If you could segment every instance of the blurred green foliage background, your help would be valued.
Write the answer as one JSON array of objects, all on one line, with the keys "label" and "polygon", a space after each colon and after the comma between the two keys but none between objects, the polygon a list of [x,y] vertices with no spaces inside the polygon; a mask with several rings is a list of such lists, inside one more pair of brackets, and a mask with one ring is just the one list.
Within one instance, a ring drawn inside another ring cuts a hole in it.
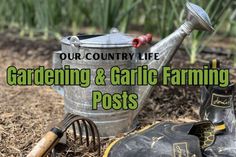
[{"label": "blurred green foliage background", "polygon": [[[63,32],[71,32],[71,34],[84,33],[96,33],[100,32],[107,33],[111,27],[117,27],[120,31],[125,32],[132,30],[143,32],[143,33],[150,32],[162,38],[174,31],[184,20],[184,11],[186,0],[2,0],[0,7],[0,25],[1,31],[7,29],[18,28],[20,37],[27,37],[34,39],[39,37],[44,39],[53,38],[61,38]],[[194,31],[189,38],[183,45],[190,56],[191,63],[195,63],[196,54],[204,48],[205,44],[213,38],[216,33],[226,36],[236,36],[236,0],[191,0],[189,1],[201,6],[208,14],[216,31],[212,34],[210,34],[203,32]]]}]

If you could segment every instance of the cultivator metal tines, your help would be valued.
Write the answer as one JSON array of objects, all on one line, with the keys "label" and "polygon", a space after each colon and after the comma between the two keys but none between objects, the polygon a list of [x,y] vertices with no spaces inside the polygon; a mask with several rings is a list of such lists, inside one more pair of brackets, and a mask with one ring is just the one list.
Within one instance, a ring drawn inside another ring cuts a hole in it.
[{"label": "cultivator metal tines", "polygon": [[56,155],[58,151],[55,147],[59,142],[65,132],[70,128],[73,128],[71,129],[73,133],[74,141],[75,143],[78,139],[77,137],[77,133],[79,133],[80,144],[83,144],[83,127],[85,131],[86,141],[87,147],[91,146],[90,145],[89,135],[91,135],[93,150],[97,150],[98,152],[98,156],[100,156],[100,138],[98,130],[95,124],[90,119],[80,116],[68,113],[67,113],[62,121],[55,127],[50,130],[36,145],[33,149],[27,156],[28,157],[45,157],[48,155],[54,157],[56,157]]}]

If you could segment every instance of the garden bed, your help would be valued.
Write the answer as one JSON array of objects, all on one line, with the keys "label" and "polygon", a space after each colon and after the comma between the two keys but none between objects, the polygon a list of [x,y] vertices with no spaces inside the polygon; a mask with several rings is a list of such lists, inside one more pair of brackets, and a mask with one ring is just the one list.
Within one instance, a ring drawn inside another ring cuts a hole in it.
[{"label": "garden bed", "polygon": [[[43,41],[31,41],[24,39],[19,39],[7,34],[0,34],[4,38],[0,38],[0,157],[16,157],[25,156],[31,150],[34,145],[46,131],[51,124],[59,119],[63,116],[63,98],[54,91],[49,86],[10,86],[6,84],[6,68],[11,65],[24,68],[42,66],[51,67],[51,62],[52,52],[60,49],[60,44],[57,40]],[[156,121],[164,121],[187,122],[199,120],[198,114],[199,102],[199,87],[184,87],[162,86],[156,86],[149,99],[147,99],[143,109],[139,115],[140,128]],[[222,53],[200,53],[198,57],[198,61],[192,65],[189,64],[188,57],[184,51],[178,51],[171,63],[172,67],[202,67],[204,61],[206,61],[216,57],[223,61],[224,66],[233,66],[232,56]],[[87,149],[84,146],[79,148],[80,152],[77,156],[97,156],[93,153],[89,153]],[[103,150],[113,139],[102,139]],[[235,69],[232,73],[236,74]],[[235,80],[236,76],[232,76]]]}]

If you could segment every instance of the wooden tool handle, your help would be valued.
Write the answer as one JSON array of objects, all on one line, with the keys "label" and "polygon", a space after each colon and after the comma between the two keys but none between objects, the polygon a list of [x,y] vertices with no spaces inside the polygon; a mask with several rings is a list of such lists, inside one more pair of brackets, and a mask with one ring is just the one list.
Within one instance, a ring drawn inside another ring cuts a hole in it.
[{"label": "wooden tool handle", "polygon": [[51,131],[47,132],[45,136],[40,140],[32,150],[27,156],[28,157],[46,157],[49,152],[58,142],[60,138],[61,138],[63,134],[61,130],[56,128],[53,128]]}]

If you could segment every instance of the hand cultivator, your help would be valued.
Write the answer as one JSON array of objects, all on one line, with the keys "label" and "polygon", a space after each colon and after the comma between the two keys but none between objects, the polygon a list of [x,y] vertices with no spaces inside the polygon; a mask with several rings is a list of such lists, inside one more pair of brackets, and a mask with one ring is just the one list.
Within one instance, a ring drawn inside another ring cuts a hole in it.
[{"label": "hand cultivator", "polygon": [[[98,130],[96,126],[90,119],[76,115],[68,113],[67,113],[62,121],[48,132],[46,134],[36,145],[33,149],[27,156],[28,157],[45,157],[49,154],[52,157],[56,157],[57,152],[61,150],[57,150],[55,146],[60,143],[60,139],[63,137],[64,133],[68,131],[69,128],[73,128],[71,129],[73,133],[74,141],[75,143],[78,139],[77,136],[79,132],[80,145],[81,144],[83,144],[83,132],[85,132],[87,148],[90,144],[90,141],[92,144],[94,152],[96,149],[98,152],[98,156],[100,156],[100,138]],[[92,141],[91,142],[88,135],[91,135],[92,139]]]}]

